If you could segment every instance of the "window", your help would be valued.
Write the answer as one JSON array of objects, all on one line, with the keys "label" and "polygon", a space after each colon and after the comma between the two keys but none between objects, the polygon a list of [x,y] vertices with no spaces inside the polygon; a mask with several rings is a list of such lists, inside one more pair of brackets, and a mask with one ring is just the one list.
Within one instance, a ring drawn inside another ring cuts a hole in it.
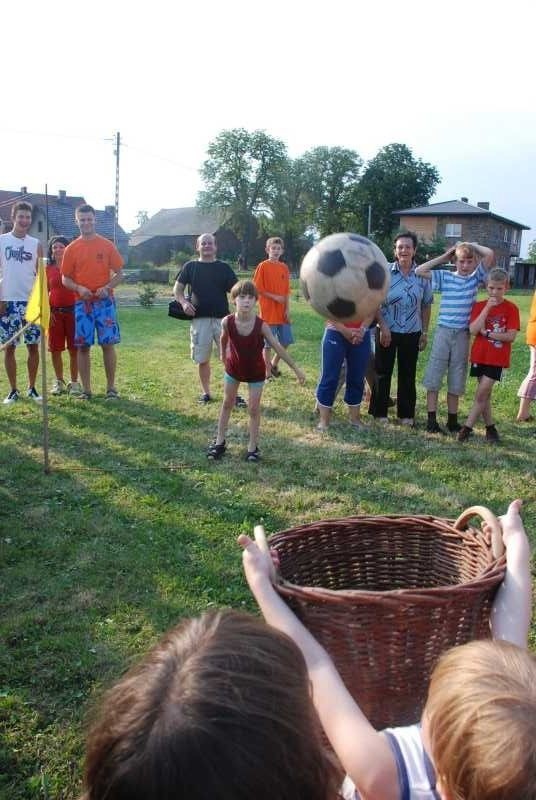
[{"label": "window", "polygon": [[38,223],[38,231],[39,233],[43,232],[43,223],[44,222],[40,221]]},{"label": "window", "polygon": [[512,244],[515,245],[517,244],[518,234],[518,233],[517,229],[513,229],[512,234]]},{"label": "window", "polygon": [[504,230],[503,240],[506,244],[509,240],[508,230],[506,227]]},{"label": "window", "polygon": [[454,223],[449,223],[445,225],[445,237],[450,238],[457,238],[457,239],[461,238],[462,232],[462,225]]}]

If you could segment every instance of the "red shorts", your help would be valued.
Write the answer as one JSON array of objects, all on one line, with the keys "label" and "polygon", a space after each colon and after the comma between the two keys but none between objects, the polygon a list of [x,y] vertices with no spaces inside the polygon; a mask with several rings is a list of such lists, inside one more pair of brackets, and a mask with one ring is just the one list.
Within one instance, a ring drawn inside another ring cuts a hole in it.
[{"label": "red shorts", "polygon": [[70,350],[75,349],[74,341],[75,335],[75,324],[74,305],[71,311],[51,309],[51,318],[48,338],[49,338],[48,348],[50,352],[60,352],[66,349]]}]

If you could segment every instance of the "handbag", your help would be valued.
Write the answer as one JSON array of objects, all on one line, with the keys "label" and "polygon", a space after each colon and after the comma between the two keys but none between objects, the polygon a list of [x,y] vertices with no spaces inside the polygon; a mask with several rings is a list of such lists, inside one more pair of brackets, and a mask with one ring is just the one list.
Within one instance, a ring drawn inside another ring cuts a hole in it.
[{"label": "handbag", "polygon": [[194,317],[185,313],[183,306],[175,299],[169,302],[168,311],[168,315],[173,318],[181,320],[187,320],[191,321]]},{"label": "handbag", "polygon": [[[175,299],[169,302],[168,311],[168,315],[173,318],[180,320],[192,321],[193,317],[194,316],[188,315],[185,313],[182,305]],[[191,302],[191,295],[193,291],[191,284],[190,286],[190,294],[184,296],[186,301]],[[192,281],[194,280],[196,270],[194,266],[193,270]]]}]

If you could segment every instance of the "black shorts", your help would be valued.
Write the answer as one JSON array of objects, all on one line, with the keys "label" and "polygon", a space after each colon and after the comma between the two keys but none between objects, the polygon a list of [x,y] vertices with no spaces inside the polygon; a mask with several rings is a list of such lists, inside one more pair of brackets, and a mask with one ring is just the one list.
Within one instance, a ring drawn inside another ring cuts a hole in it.
[{"label": "black shorts", "polygon": [[470,377],[479,377],[484,376],[495,381],[500,381],[502,376],[503,368],[496,366],[481,364],[476,364],[472,363],[470,369]]}]

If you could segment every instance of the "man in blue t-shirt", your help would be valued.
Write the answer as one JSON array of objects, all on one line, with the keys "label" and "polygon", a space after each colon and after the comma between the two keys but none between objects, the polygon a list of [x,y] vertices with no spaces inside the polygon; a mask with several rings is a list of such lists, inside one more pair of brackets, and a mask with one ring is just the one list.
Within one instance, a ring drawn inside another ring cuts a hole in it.
[{"label": "man in blue t-shirt", "polygon": [[[447,427],[450,432],[458,432],[461,427],[457,421],[459,397],[464,394],[466,384],[469,348],[469,316],[480,284],[485,282],[487,272],[495,261],[494,251],[476,243],[461,242],[447,250],[444,254],[427,262],[416,268],[415,274],[432,280],[432,290],[441,292],[441,298],[436,331],[423,382],[427,392],[427,431],[431,433],[445,433],[437,421],[438,394],[445,374],[447,372],[447,406],[448,414]],[[444,269],[432,270],[436,265],[448,263],[454,255],[455,272]],[[480,260],[477,265],[477,255]]]}]

